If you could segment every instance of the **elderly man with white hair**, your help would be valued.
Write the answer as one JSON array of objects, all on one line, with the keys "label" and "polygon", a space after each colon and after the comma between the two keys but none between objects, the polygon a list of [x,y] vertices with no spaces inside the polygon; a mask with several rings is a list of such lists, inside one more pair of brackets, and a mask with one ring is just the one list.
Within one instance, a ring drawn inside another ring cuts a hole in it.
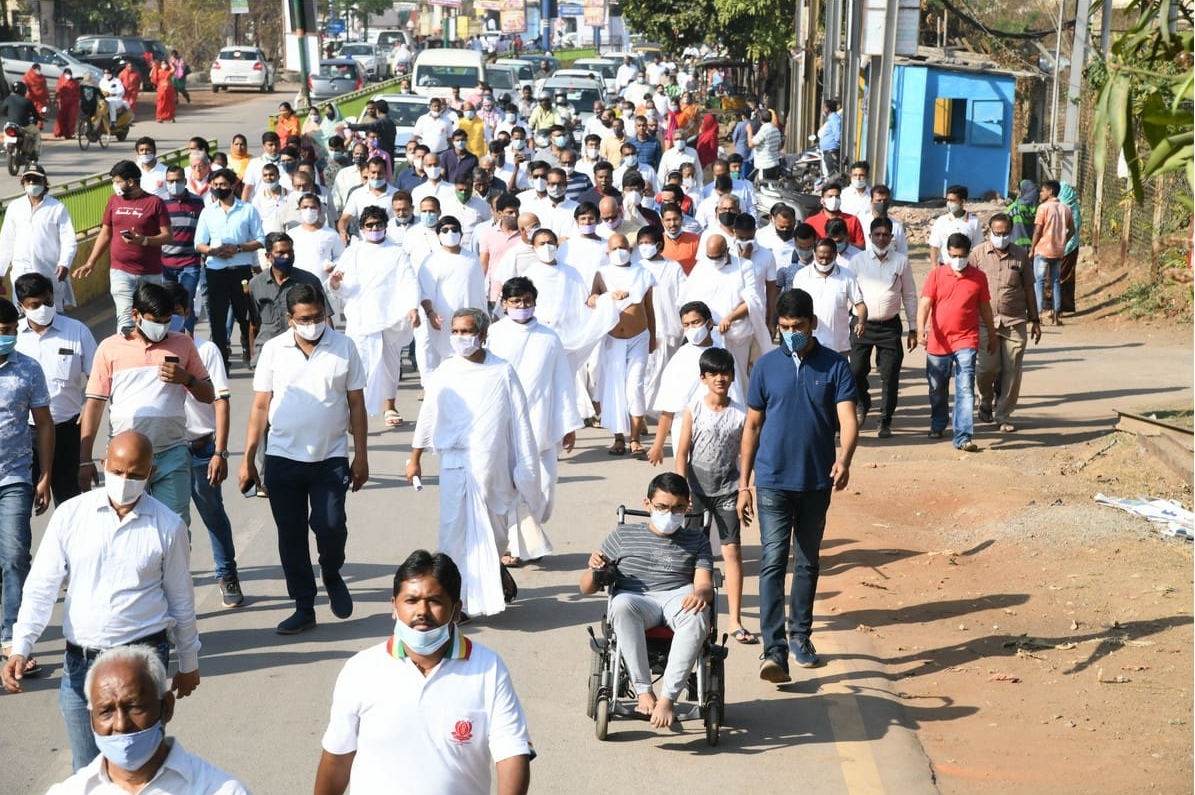
[{"label": "elderly man with white hair", "polygon": [[178,739],[166,735],[165,726],[174,716],[175,698],[168,685],[166,669],[153,649],[143,646],[122,646],[100,653],[86,677],[85,689],[91,729],[100,752],[89,764],[49,790],[47,795],[64,795],[137,792],[177,795],[249,795],[249,790],[239,781],[226,772],[186,750]]}]

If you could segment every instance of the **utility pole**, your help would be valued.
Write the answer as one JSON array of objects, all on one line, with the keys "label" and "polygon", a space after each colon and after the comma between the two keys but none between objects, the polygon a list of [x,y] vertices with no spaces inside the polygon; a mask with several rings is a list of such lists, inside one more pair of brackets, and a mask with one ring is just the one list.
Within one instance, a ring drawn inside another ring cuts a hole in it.
[{"label": "utility pole", "polygon": [[1076,156],[1079,118],[1079,104],[1082,88],[1082,77],[1090,44],[1090,20],[1091,0],[1078,0],[1077,4],[1072,52],[1071,56],[1064,131],[1062,143],[1063,147],[1061,154],[1061,179],[1068,182],[1076,186],[1077,172]]}]

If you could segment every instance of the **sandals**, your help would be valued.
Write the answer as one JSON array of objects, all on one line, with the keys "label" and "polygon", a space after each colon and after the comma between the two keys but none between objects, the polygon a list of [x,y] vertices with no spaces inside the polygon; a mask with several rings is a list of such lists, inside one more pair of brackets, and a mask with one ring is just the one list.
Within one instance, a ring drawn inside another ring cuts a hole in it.
[{"label": "sandals", "polygon": [[607,451],[610,456],[621,456],[626,454],[627,450],[625,441],[616,441]]},{"label": "sandals", "polygon": [[731,636],[736,641],[741,644],[748,645],[754,645],[760,643],[759,638],[741,626],[740,628],[733,632]]},{"label": "sandals", "polygon": [[511,603],[517,598],[518,587],[509,571],[505,565],[500,565],[500,573],[501,577],[504,601],[507,605]]},{"label": "sandals", "polygon": [[398,427],[404,424],[404,419],[398,411],[394,409],[388,409],[383,413],[385,424],[389,427]]},{"label": "sandals", "polygon": [[631,455],[637,458],[646,458],[646,448],[638,441],[632,441],[630,444],[630,451]]},{"label": "sandals", "polygon": [[507,568],[519,568],[523,565],[524,561],[520,558],[506,554],[502,556],[500,563]]}]

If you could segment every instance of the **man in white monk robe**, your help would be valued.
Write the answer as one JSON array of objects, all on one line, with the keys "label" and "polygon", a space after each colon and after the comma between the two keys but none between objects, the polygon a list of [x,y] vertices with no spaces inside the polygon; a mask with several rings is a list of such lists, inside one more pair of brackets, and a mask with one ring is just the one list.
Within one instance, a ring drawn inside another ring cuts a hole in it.
[{"label": "man in white monk robe", "polygon": [[524,392],[513,366],[484,349],[490,318],[485,308],[457,309],[450,324],[453,353],[427,380],[425,397],[412,440],[412,454],[405,471],[408,481],[422,476],[421,459],[426,449],[440,456],[440,550],[453,558],[461,569],[463,608],[469,615],[492,615],[502,612],[517,591],[513,579],[500,561],[499,550],[508,549],[507,530],[515,521],[520,500],[526,503],[530,515],[542,523],[549,518],[540,474],[541,462]]},{"label": "man in white monk robe", "polygon": [[456,309],[486,305],[485,285],[480,263],[477,257],[463,248],[463,228],[456,216],[446,215],[439,219],[436,228],[438,239],[438,249],[429,254],[417,268],[421,305],[426,321],[415,332],[417,359],[422,379],[434,372],[441,362],[452,355],[449,322]]},{"label": "man in white monk robe", "polygon": [[644,226],[637,234],[637,246],[635,260],[652,275],[655,283],[652,289],[652,302],[655,318],[655,348],[649,355],[644,380],[645,401],[649,414],[654,414],[652,406],[660,385],[662,371],[684,340],[679,313],[679,298],[686,277],[679,263],[662,256],[663,233],[658,227]]},{"label": "man in white monk robe", "polygon": [[354,343],[366,370],[367,380],[364,396],[368,413],[373,416],[382,405],[386,425],[398,427],[404,421],[394,406],[401,368],[401,350],[412,341],[412,328],[420,322],[416,309],[419,303],[418,281],[406,251],[386,237],[387,212],[384,208],[369,206],[360,215],[361,240],[353,243],[341,257],[328,281],[329,292],[343,301],[346,320],[345,333]]},{"label": "man in white monk robe", "polygon": [[[535,318],[538,291],[532,281],[525,277],[516,277],[503,284],[501,298],[506,316],[491,327],[486,344],[490,352],[507,361],[515,368],[527,399],[529,415],[540,455],[542,483],[547,513],[552,514],[559,451],[571,452],[575,444],[575,434],[584,424],[577,407],[574,375],[559,337]],[[541,525],[529,513],[524,505],[520,505],[518,521],[509,528],[509,553],[502,563],[512,566],[520,566],[523,560],[534,560],[552,552],[552,545]]]}]

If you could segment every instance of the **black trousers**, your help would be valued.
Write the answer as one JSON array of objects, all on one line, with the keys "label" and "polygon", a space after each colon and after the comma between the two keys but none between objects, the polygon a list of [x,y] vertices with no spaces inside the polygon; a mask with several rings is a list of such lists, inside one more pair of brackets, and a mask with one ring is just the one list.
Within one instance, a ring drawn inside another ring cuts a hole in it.
[{"label": "black trousers", "polygon": [[850,366],[855,379],[860,404],[867,412],[871,409],[872,401],[869,391],[869,378],[873,348],[875,352],[876,366],[880,374],[881,392],[880,421],[883,426],[890,423],[897,404],[900,370],[904,355],[903,328],[899,315],[885,321],[867,321],[862,337],[856,335],[853,326],[851,333]]},{"label": "black trousers", "polygon": [[347,530],[345,503],[350,481],[349,459],[340,457],[314,462],[301,462],[279,456],[267,455],[265,481],[272,513],[276,524],[279,554],[290,598],[294,600],[298,610],[313,611],[317,590],[309,548],[308,531],[314,532],[322,579],[338,574],[345,561]]},{"label": "black trousers", "polygon": [[[80,427],[78,423],[78,415],[64,422],[55,424],[55,441],[53,462],[51,468],[51,490],[55,507],[81,493],[78,482],[80,443]],[[33,432],[33,462],[32,475],[35,483],[40,479],[42,471],[39,460],[37,447],[36,432]]]},{"label": "black trousers", "polygon": [[206,269],[208,289],[209,315],[211,327],[211,340],[220,350],[227,365],[230,354],[230,341],[227,334],[227,319],[230,306],[241,333],[241,348],[247,351],[249,343],[249,299],[241,283],[253,277],[252,268],[248,265],[214,270]]}]

